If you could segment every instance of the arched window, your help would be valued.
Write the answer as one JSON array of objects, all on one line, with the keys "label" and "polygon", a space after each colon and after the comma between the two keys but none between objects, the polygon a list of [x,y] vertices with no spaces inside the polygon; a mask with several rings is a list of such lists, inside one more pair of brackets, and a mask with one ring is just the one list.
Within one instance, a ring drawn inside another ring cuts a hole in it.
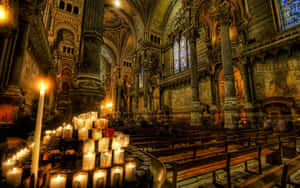
[{"label": "arched window", "polygon": [[179,72],[180,71],[179,66],[179,45],[177,41],[176,40],[175,38],[173,50],[174,62],[174,72],[175,74]]},{"label": "arched window", "polygon": [[142,67],[139,77],[139,88],[143,88],[143,69]]},{"label": "arched window", "polygon": [[59,7],[60,9],[64,9],[65,8],[65,4],[64,1],[60,1]]},{"label": "arched window", "polygon": [[71,4],[67,4],[67,6],[66,10],[69,12],[73,11],[72,10],[72,5]]},{"label": "arched window", "polygon": [[284,30],[289,29],[300,24],[300,0],[277,0],[278,8],[279,9],[278,11],[279,13],[281,29]]},{"label": "arched window", "polygon": [[73,12],[73,13],[77,15],[78,13],[79,15],[79,8],[76,6],[75,5]]},{"label": "arched window", "polygon": [[186,41],[184,36],[182,35],[180,43],[180,65],[181,71],[182,71],[186,70],[187,64],[186,57],[187,59],[186,54],[187,53],[186,49],[187,51],[186,46]]}]

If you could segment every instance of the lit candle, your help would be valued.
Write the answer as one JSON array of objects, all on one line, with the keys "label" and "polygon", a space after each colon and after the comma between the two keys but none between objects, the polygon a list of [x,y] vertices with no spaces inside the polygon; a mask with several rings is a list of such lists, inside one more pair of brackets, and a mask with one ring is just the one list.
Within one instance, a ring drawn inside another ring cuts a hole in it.
[{"label": "lit candle", "polygon": [[86,153],[91,152],[89,153],[95,152],[95,142],[92,140],[88,140],[84,142],[83,147],[83,153]]},{"label": "lit candle", "polygon": [[43,144],[45,145],[49,144],[51,137],[50,135],[47,135],[43,137]]},{"label": "lit candle", "polygon": [[45,136],[51,136],[52,135],[52,131],[50,130],[46,130],[45,132]]},{"label": "lit candle", "polygon": [[82,172],[78,173],[73,176],[73,183],[72,181],[73,186],[71,187],[78,188],[76,187],[81,188],[87,188],[88,182],[88,173]]},{"label": "lit candle", "polygon": [[67,126],[63,128],[63,138],[72,138],[73,132],[73,128],[69,123]]},{"label": "lit candle", "polygon": [[13,186],[14,187],[18,187],[20,186],[22,182],[22,178],[23,170],[22,168],[11,168],[13,169],[9,169],[6,174],[6,179],[8,184]]},{"label": "lit candle", "polygon": [[116,137],[114,139],[113,137],[112,144],[112,148],[113,150],[117,150],[117,149],[121,148],[121,144],[119,139],[120,138]]},{"label": "lit candle", "polygon": [[93,170],[95,167],[95,153],[90,152],[86,154],[83,154],[83,158],[82,169],[86,171],[91,170]]},{"label": "lit candle", "polygon": [[127,164],[126,162],[125,169],[125,181],[129,182],[136,181],[136,163],[134,162],[128,162]]},{"label": "lit candle", "polygon": [[38,173],[39,165],[40,147],[41,134],[43,115],[44,107],[45,89],[46,89],[44,84],[42,82],[40,89],[40,96],[39,100],[37,116],[35,128],[34,137],[34,145],[32,157],[32,161],[31,172],[34,176],[34,187],[36,187],[37,183]]},{"label": "lit candle", "polygon": [[110,151],[105,152],[101,153],[100,162],[100,168],[107,168],[111,167],[112,159],[112,152]]},{"label": "lit candle", "polygon": [[90,118],[93,122],[94,121],[98,118],[98,112],[90,112]]},{"label": "lit candle", "polygon": [[62,135],[62,133],[63,127],[61,126],[56,129],[56,134],[55,132],[56,137],[61,137]]},{"label": "lit candle", "polygon": [[90,119],[86,119],[85,122],[85,127],[88,129],[92,129],[93,127],[93,121]]},{"label": "lit candle", "polygon": [[84,127],[84,128],[79,129],[78,132],[78,139],[81,140],[87,140],[89,135],[88,133],[88,129]]},{"label": "lit candle", "polygon": [[48,188],[64,188],[66,187],[66,183],[67,177],[64,175],[55,175],[51,177],[50,182],[50,187]]},{"label": "lit candle", "polygon": [[122,186],[123,178],[123,168],[121,167],[115,167],[111,169],[111,183],[112,187],[120,186],[120,187]]},{"label": "lit candle", "polygon": [[129,147],[128,146],[130,142],[130,136],[126,134],[124,136],[123,134],[123,139],[122,144],[121,144],[123,148]]},{"label": "lit candle", "polygon": [[118,148],[120,149],[114,150],[114,164],[123,164],[124,162],[124,149],[122,149]]},{"label": "lit candle", "polygon": [[92,130],[92,137],[94,140],[98,140],[102,138],[102,133],[101,129],[98,129],[96,128]]},{"label": "lit candle", "polygon": [[79,118],[77,118],[74,123],[75,125],[75,129],[78,130],[84,127],[84,123],[85,123],[83,119]]},{"label": "lit candle", "polygon": [[2,164],[2,176],[5,177],[6,175],[7,170],[11,169],[12,168],[16,165],[16,161],[14,160],[8,159],[7,161],[3,161]]},{"label": "lit candle", "polygon": [[98,150],[99,152],[103,152],[108,151],[109,147],[109,138],[105,138],[107,137],[103,138],[100,140],[99,141],[98,146]]},{"label": "lit candle", "polygon": [[93,181],[93,188],[104,188],[106,187],[107,177],[107,171],[105,170],[98,170],[94,172]]},{"label": "lit candle", "polygon": [[108,126],[108,120],[101,118],[102,119],[97,119],[95,122],[95,127],[98,128],[102,129],[102,130],[107,128]]}]

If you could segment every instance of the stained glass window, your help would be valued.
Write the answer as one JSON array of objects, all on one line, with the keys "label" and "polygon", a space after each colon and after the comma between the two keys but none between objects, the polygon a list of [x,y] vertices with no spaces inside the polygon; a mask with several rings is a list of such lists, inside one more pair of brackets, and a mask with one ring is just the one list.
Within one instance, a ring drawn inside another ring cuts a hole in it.
[{"label": "stained glass window", "polygon": [[139,88],[143,88],[143,70],[142,68],[139,76]]},{"label": "stained glass window", "polygon": [[190,49],[190,44],[188,39],[187,42],[187,50],[188,60],[189,64],[188,62],[188,67],[191,67],[191,62]]},{"label": "stained glass window", "polygon": [[278,0],[278,1],[280,16],[282,27],[283,30],[288,29],[300,24],[300,0]]},{"label": "stained glass window", "polygon": [[187,65],[186,58],[186,41],[184,36],[181,37],[180,46],[180,59],[181,71],[184,71],[186,68],[186,63]]},{"label": "stained glass window", "polygon": [[174,73],[178,73],[179,71],[179,45],[177,41],[176,40],[175,38],[174,49],[173,47],[174,62]]}]

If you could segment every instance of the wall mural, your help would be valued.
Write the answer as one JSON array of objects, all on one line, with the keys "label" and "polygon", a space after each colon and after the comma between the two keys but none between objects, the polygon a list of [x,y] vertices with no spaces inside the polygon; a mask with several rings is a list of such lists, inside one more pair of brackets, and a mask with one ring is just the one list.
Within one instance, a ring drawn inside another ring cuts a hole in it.
[{"label": "wall mural", "polygon": [[259,63],[255,65],[254,72],[254,79],[256,92],[258,100],[262,100],[266,98],[273,97],[290,97],[299,98],[300,90],[300,65],[299,60],[294,59],[287,62],[288,63],[265,64]]}]

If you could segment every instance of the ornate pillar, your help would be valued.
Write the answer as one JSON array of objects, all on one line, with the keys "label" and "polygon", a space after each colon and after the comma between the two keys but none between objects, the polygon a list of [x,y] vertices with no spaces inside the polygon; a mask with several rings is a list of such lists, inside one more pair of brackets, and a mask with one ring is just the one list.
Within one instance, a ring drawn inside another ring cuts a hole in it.
[{"label": "ornate pillar", "polygon": [[224,88],[225,92],[223,109],[224,109],[225,128],[233,129],[237,127],[237,122],[239,118],[239,114],[240,106],[239,102],[235,94],[235,90],[234,75],[232,61],[232,50],[230,36],[229,32],[230,18],[230,2],[225,1],[218,6],[217,15],[217,19],[220,25],[221,43],[221,51],[222,59],[224,74]]},{"label": "ornate pillar", "polygon": [[249,76],[248,65],[247,58],[242,58],[241,61],[241,72],[243,80],[244,86],[245,100],[245,104],[244,109],[245,111],[248,124],[252,127],[255,128],[254,125],[254,107],[252,103],[251,92],[251,90],[249,80]]},{"label": "ornate pillar", "polygon": [[196,43],[196,38],[197,32],[196,34],[196,29],[192,27],[192,28],[189,29],[188,37],[190,44],[191,65],[191,80],[192,94],[192,98],[191,117],[191,125],[194,126],[201,126],[202,124],[202,116],[201,111],[202,113],[202,107],[199,98],[199,84],[198,80],[199,76],[197,72],[198,68],[197,58]]},{"label": "ornate pillar", "polygon": [[144,115],[145,119],[148,119],[149,107],[148,101],[149,103],[149,85],[150,68],[150,50],[146,49],[144,51],[144,58],[143,66],[144,74],[143,72],[144,80],[143,78],[144,86],[144,111]]},{"label": "ornate pillar", "polygon": [[135,72],[135,99],[134,97],[135,103],[135,108],[134,113],[135,111],[135,117],[136,117],[139,111],[139,72],[137,69]]},{"label": "ornate pillar", "polygon": [[100,104],[103,99],[105,94],[103,82],[100,79],[100,67],[101,46],[103,43],[103,39],[102,35],[103,31],[104,1],[105,0],[86,0],[84,8],[84,15],[82,37],[82,41],[81,50],[83,54],[81,54],[82,60],[80,63],[78,73],[75,77],[74,82],[74,88],[72,89],[73,113],[77,114],[86,112],[91,111],[98,111],[100,108]]}]

